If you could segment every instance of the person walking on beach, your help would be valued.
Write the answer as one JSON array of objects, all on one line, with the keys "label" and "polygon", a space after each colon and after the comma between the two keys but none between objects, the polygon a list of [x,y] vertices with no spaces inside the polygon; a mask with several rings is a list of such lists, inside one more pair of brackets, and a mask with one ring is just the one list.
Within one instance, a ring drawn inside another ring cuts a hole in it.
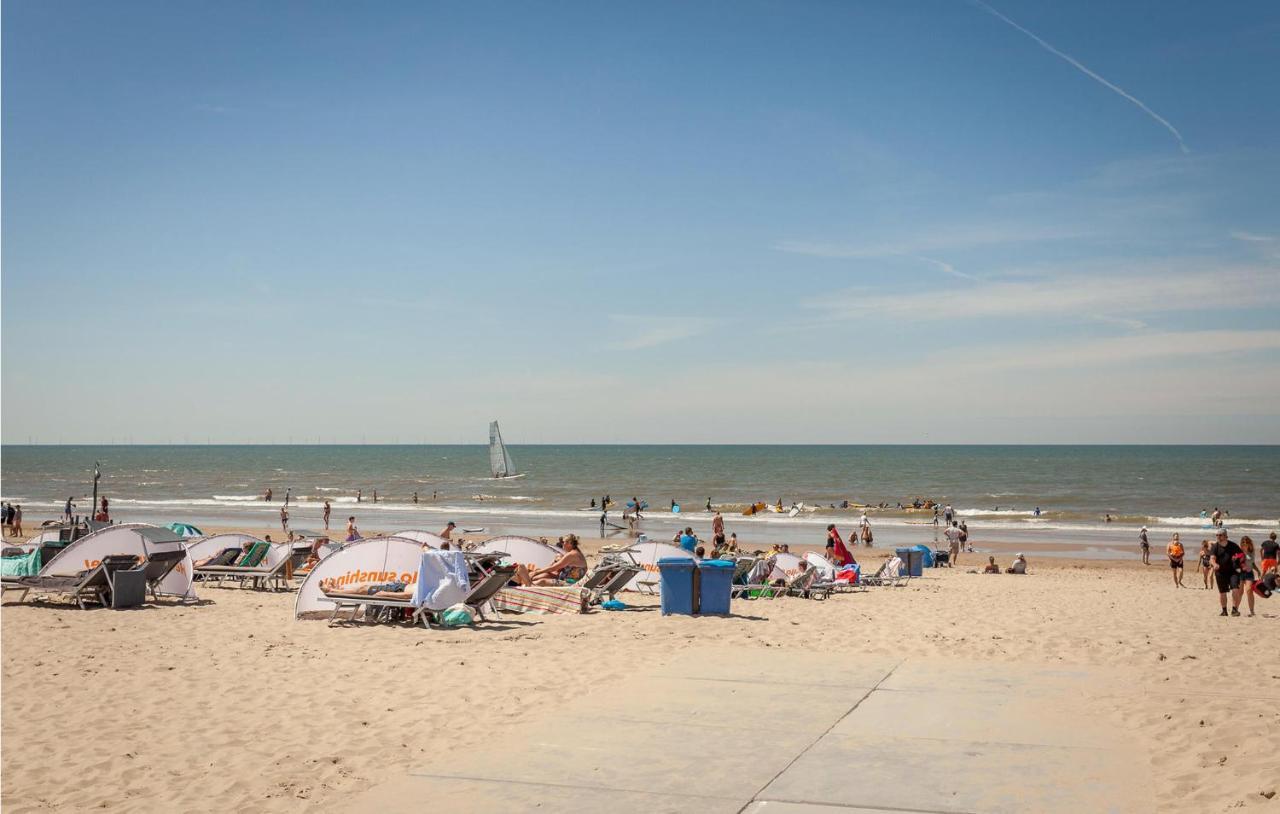
[{"label": "person walking on beach", "polygon": [[715,511],[712,522],[713,550],[717,550],[724,546],[725,541],[724,522],[720,511]]},{"label": "person walking on beach", "polygon": [[329,500],[325,499],[323,506],[323,526],[325,531],[329,530],[330,526],[331,506]]},{"label": "person walking on beach", "polygon": [[280,512],[280,519],[283,532],[287,534],[288,532],[289,515],[286,506],[282,505]]},{"label": "person walking on beach", "polygon": [[1148,536],[1148,529],[1144,525],[1139,532],[1139,539],[1143,565],[1150,565],[1150,546]]},{"label": "person walking on beach", "polygon": [[[1261,577],[1276,570],[1280,559],[1280,545],[1277,541],[1277,536],[1276,532],[1271,532],[1268,539],[1261,543]],[[20,525],[20,506],[18,514]]]},{"label": "person walking on beach", "polygon": [[830,523],[827,528],[827,538],[825,546],[825,553],[828,561],[837,567],[854,564],[855,560],[842,540],[835,525]]},{"label": "person walking on beach", "polygon": [[375,505],[378,501],[378,493],[376,489],[376,487],[373,491],[372,500]]},{"label": "person walking on beach", "polygon": [[1185,549],[1180,541],[1180,536],[1175,531],[1167,547],[1167,552],[1169,559],[1175,587],[1179,588],[1184,587],[1183,582]]},{"label": "person walking on beach", "polygon": [[953,520],[950,526],[947,527],[944,534],[949,546],[949,560],[952,567],[958,566],[958,556],[960,552],[960,532],[957,523]]},{"label": "person walking on beach", "polygon": [[1237,578],[1242,594],[1247,598],[1248,616],[1254,616],[1254,585],[1257,579],[1257,575],[1259,570],[1255,558],[1255,550],[1253,540],[1248,536],[1242,536],[1240,543],[1242,554],[1237,558],[1239,565]]},{"label": "person walking on beach", "polygon": [[1231,593],[1232,603],[1231,616],[1239,616],[1239,606],[1242,594],[1238,573],[1239,566],[1243,558],[1243,551],[1238,544],[1228,539],[1228,531],[1220,526],[1216,533],[1216,541],[1210,550],[1211,561],[1219,596],[1222,616],[1227,616],[1227,595]]},{"label": "person walking on beach", "polygon": [[707,512],[711,512],[713,511],[711,498],[709,496],[706,501],[705,507]]},{"label": "person walking on beach", "polygon": [[953,515],[954,515],[952,507],[950,504],[946,504],[944,510],[944,522],[950,524],[953,522]]},{"label": "person walking on beach", "polygon": [[362,490],[358,488],[356,499],[358,504],[362,502]]},{"label": "person walking on beach", "polygon": [[272,502],[273,498],[273,491],[269,486],[264,493],[264,502]]},{"label": "person walking on beach", "polygon": [[[13,518],[11,524],[11,530],[15,537],[23,537],[22,520],[22,507],[18,505],[13,507]],[[1272,538],[1274,542],[1275,535],[1273,533]]]},{"label": "person walking on beach", "polygon": [[414,504],[416,505],[419,503],[419,499],[418,492],[414,490],[412,499]]},{"label": "person walking on beach", "polygon": [[1210,585],[1210,579],[1212,572],[1212,559],[1210,551],[1210,540],[1202,540],[1202,544],[1198,559],[1198,566],[1203,578],[1203,589],[1209,589]]},{"label": "person walking on beach", "polygon": [[65,521],[69,523],[73,521],[73,512],[75,508],[72,497],[68,497],[64,506],[64,515]]}]

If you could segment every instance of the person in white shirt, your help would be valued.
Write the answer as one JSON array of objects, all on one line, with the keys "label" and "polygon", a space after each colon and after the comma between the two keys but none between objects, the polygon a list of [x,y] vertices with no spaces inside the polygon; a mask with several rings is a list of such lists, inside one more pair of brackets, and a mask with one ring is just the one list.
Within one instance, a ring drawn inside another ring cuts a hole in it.
[{"label": "person in white shirt", "polygon": [[946,528],[944,535],[949,545],[950,557],[950,563],[953,567],[958,564],[958,555],[961,549],[960,540],[960,532],[956,522],[952,520],[952,524]]}]

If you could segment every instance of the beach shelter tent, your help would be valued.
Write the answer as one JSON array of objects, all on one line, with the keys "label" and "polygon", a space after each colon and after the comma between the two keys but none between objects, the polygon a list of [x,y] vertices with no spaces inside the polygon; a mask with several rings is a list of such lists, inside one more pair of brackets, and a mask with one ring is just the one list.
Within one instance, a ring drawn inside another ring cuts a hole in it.
[{"label": "beach shelter tent", "polygon": [[60,540],[61,528],[56,526],[44,529],[34,536],[20,543],[15,544],[11,543],[5,543],[9,547],[19,547],[29,552],[33,551],[46,543],[56,543]]},{"label": "beach shelter tent", "polygon": [[[72,576],[83,570],[95,567],[105,557],[111,555],[137,555],[148,556],[155,552],[185,549],[183,539],[169,529],[140,523],[128,523],[109,526],[84,536],[67,546],[40,570],[41,576]],[[192,586],[193,562],[189,554],[159,584],[157,593],[194,599],[195,593]]]},{"label": "beach shelter tent", "polygon": [[340,585],[399,581],[411,586],[416,583],[422,554],[422,544],[417,541],[393,536],[369,538],[347,544],[327,556],[314,566],[300,586],[295,603],[295,618],[307,618],[315,614],[326,615],[332,612],[333,604],[325,598],[320,586],[321,580],[336,579]]},{"label": "beach shelter tent", "polygon": [[564,552],[549,545],[528,537],[516,536],[499,536],[486,541],[473,550],[478,553],[505,553],[512,562],[531,566],[536,569],[550,566]]},{"label": "beach shelter tent", "polygon": [[835,566],[830,563],[824,556],[816,552],[808,552],[804,558],[819,574],[822,579],[826,580],[830,580],[835,578],[836,571]]},{"label": "beach shelter tent", "polygon": [[192,525],[184,523],[174,522],[165,527],[181,537],[187,538],[191,538],[204,536],[204,533],[198,528]]},{"label": "beach shelter tent", "polygon": [[435,533],[423,530],[413,529],[403,530],[393,532],[390,536],[400,537],[401,538],[415,540],[421,544],[433,549],[440,549],[443,544],[447,541]]},{"label": "beach shelter tent", "polygon": [[[651,542],[646,541],[637,543],[629,548],[629,552],[633,558],[644,570],[624,586],[623,590],[641,590],[639,582],[649,582],[658,580],[658,572],[657,561],[666,558],[686,558],[696,562],[700,561],[695,555],[678,546],[669,543]],[[661,590],[658,586],[654,585],[655,589]]]},{"label": "beach shelter tent", "polygon": [[260,539],[252,535],[240,533],[226,533],[194,538],[184,539],[184,543],[193,563],[214,555],[227,548],[242,548],[245,543],[260,542]]},{"label": "beach shelter tent", "polygon": [[934,567],[935,559],[933,550],[928,546],[921,544],[916,544],[911,548],[922,552],[922,563],[923,567],[931,568]]},{"label": "beach shelter tent", "polygon": [[799,573],[802,558],[797,555],[789,553],[780,553],[776,555],[774,571],[770,575],[770,580],[785,579],[789,579]]}]

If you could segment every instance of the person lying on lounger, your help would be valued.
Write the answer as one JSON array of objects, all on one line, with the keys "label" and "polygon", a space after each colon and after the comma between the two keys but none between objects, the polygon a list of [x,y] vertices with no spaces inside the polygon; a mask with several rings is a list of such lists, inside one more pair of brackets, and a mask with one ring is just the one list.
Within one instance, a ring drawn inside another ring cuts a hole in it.
[{"label": "person lying on lounger", "polygon": [[566,580],[577,580],[586,575],[587,563],[576,538],[565,540],[565,552],[547,567],[530,571],[524,564],[517,564],[514,578],[518,585],[527,586],[543,586],[564,584]]},{"label": "person lying on lounger", "polygon": [[248,553],[253,544],[252,541],[246,541],[240,549],[232,548],[226,548],[214,555],[202,559],[194,563],[195,567],[210,565],[231,565],[238,558]]},{"label": "person lying on lounger", "polygon": [[326,579],[320,581],[320,587],[323,593],[332,596],[369,596],[386,599],[393,599],[406,600],[412,598],[413,593],[404,582],[367,583],[359,583],[345,586],[339,585],[337,579]]}]

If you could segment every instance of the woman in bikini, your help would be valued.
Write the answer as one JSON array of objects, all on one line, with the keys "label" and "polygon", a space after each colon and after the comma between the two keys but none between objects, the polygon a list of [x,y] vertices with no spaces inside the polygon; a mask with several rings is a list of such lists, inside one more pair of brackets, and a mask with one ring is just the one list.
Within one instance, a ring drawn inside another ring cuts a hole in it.
[{"label": "woman in bikini", "polygon": [[564,541],[564,553],[549,566],[531,571],[523,564],[518,564],[514,577],[517,584],[524,586],[543,586],[564,584],[568,580],[576,581],[585,576],[587,569],[587,562],[580,549],[577,537],[571,535]]},{"label": "woman in bikini", "polygon": [[1210,585],[1210,577],[1213,570],[1210,549],[1210,542],[1203,539],[1198,561],[1199,569],[1202,575],[1204,589],[1209,589]]}]

